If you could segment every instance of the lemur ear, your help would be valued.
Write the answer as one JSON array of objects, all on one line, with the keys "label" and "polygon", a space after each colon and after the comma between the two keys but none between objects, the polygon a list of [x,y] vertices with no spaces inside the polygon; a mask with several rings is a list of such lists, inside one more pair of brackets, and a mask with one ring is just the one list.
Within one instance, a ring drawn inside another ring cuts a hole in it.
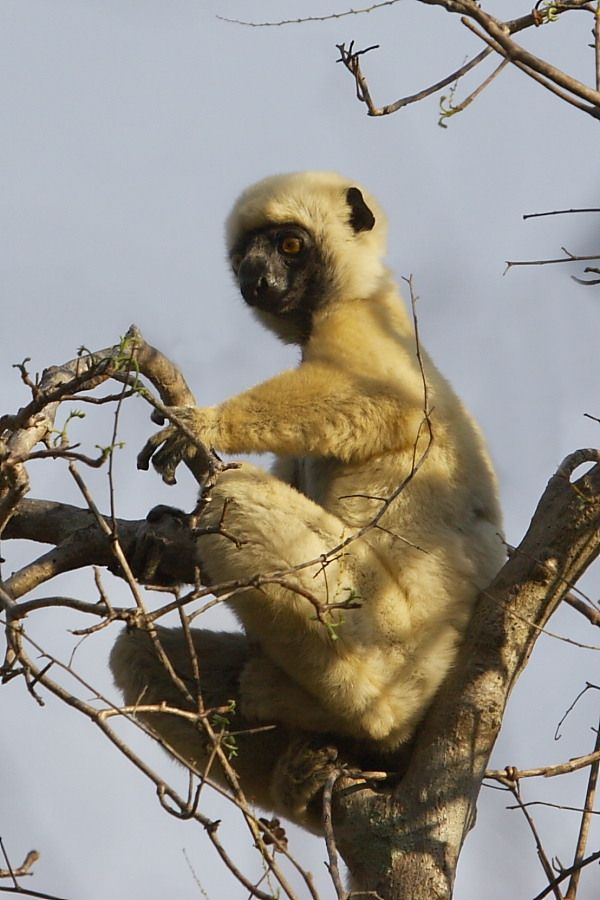
[{"label": "lemur ear", "polygon": [[351,211],[350,213],[349,222],[355,233],[363,231],[370,231],[374,226],[376,221],[372,212],[366,203],[360,190],[356,187],[351,187],[347,190],[346,199]]}]

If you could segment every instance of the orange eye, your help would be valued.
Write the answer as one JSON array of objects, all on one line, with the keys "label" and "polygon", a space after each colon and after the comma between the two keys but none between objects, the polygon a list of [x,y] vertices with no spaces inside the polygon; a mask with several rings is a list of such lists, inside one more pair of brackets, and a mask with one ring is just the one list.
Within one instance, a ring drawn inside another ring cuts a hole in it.
[{"label": "orange eye", "polygon": [[232,256],[230,261],[234,272],[238,273],[237,272],[243,260],[243,255],[239,253],[232,254]]},{"label": "orange eye", "polygon": [[287,255],[295,255],[299,253],[303,246],[302,239],[295,237],[285,237],[281,243],[280,248],[283,253]]}]

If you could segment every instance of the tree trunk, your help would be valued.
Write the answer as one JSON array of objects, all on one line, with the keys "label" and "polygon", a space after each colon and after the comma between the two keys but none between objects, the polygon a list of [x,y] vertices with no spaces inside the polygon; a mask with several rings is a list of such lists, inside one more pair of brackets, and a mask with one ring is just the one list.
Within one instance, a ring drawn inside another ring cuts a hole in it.
[{"label": "tree trunk", "polygon": [[475,823],[477,799],[485,770],[501,725],[506,702],[541,630],[564,596],[600,552],[600,464],[573,484],[568,477],[582,462],[599,459],[597,451],[580,451],[567,458],[553,477],[539,503],[526,536],[489,588],[483,592],[455,665],[419,729],[407,773],[392,793],[382,794],[351,781],[339,782],[334,799],[334,825],[337,844],[350,870],[357,889],[376,892],[384,900],[448,900],[452,895],[456,866],[465,836]]}]

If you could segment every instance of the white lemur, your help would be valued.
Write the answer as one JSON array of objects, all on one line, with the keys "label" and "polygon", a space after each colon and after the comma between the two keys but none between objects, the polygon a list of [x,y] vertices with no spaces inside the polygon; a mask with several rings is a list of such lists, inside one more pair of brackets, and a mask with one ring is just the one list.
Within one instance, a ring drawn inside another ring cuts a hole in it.
[{"label": "white lemur", "polygon": [[[313,564],[285,576],[300,592],[275,583],[238,591],[226,600],[244,628],[240,634],[193,631],[206,707],[237,701],[232,730],[276,723],[277,729],[238,737],[237,767],[245,790],[259,804],[306,824],[307,804],[319,780],[291,749],[301,736],[322,736],[321,742],[391,754],[409,740],[453,661],[479,591],[487,585],[505,560],[495,477],[478,427],[423,351],[421,369],[413,325],[384,263],[386,224],[378,202],[354,183],[328,171],[271,176],[243,192],[226,223],[231,267],[243,297],[258,319],[284,341],[301,347],[300,364],[214,407],[176,409],[205,445],[230,454],[273,452],[277,458],[270,474],[249,464],[221,473],[197,527],[218,526],[226,506],[226,529],[238,542],[218,533],[197,537],[197,563],[206,585],[287,570],[311,560]],[[122,632],[111,655],[111,668],[127,702],[186,704],[157,656],[146,632]],[[202,767],[207,745],[202,735],[180,717],[148,714],[145,721],[182,756]],[[152,437],[140,455],[140,467],[147,468],[150,458],[168,483],[182,458],[195,450],[172,424]],[[160,629],[159,637],[177,672],[193,684],[187,641],[181,629]],[[370,522],[429,448],[424,461],[375,526],[325,560],[325,555]],[[348,608],[328,611],[329,626],[318,619],[308,593],[323,603],[348,603]],[[433,441],[423,408],[427,401]]]}]

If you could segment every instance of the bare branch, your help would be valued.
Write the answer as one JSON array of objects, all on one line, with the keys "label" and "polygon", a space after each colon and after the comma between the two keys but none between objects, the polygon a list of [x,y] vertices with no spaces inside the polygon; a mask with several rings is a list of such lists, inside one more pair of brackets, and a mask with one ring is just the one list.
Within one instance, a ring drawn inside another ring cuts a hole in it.
[{"label": "bare branch", "polygon": [[[467,17],[462,17],[461,22],[501,56],[505,56],[512,63],[531,78],[564,101],[595,118],[600,118],[600,94],[594,102],[598,105],[588,105],[574,98],[569,91],[588,100],[588,95],[591,90],[543,61],[538,59],[525,51],[518,45],[511,41],[500,41],[498,35],[501,31],[489,21],[489,27],[483,26],[493,37],[482,34]],[[530,65],[524,60],[530,59]],[[558,85],[565,86],[564,90]]]},{"label": "bare branch", "polygon": [[600,208],[570,208],[572,209],[556,210],[531,214],[524,214],[523,217],[524,220],[532,218],[554,216],[554,215],[575,214],[591,212],[596,213],[600,212]]},{"label": "bare branch", "polygon": [[595,76],[596,90],[600,92],[600,7],[597,3],[594,18],[594,26],[593,30],[594,40],[595,64]]},{"label": "bare branch", "polygon": [[554,888],[571,875],[572,875],[574,871],[579,870],[599,859],[600,859],[600,851],[598,851],[589,856],[576,865],[561,871],[560,875],[553,879],[549,886],[534,897],[533,900],[542,900],[555,889]]},{"label": "bare branch", "polygon": [[13,887],[7,887],[0,885],[0,892],[16,894],[30,897],[41,898],[41,900],[65,900],[56,895],[52,895],[25,888],[21,886],[17,888]]},{"label": "bare branch", "polygon": [[38,851],[34,850],[29,851],[20,867],[14,869],[11,865],[6,852],[2,838],[0,838],[0,847],[8,869],[0,869],[0,878],[12,878],[15,888],[19,887],[15,879],[26,875],[30,876],[33,874],[30,870],[33,864],[39,859],[40,855]]},{"label": "bare branch", "polygon": [[405,97],[393,103],[380,108],[376,107],[373,102],[360,66],[359,56],[377,48],[371,47],[361,51],[353,51],[353,41],[346,50],[345,44],[336,45],[340,53],[340,59],[336,62],[342,62],[355,78],[358,99],[367,104],[369,116],[382,116],[391,114],[403,107],[412,103],[417,102],[435,93],[450,84],[457,81],[486,58],[492,52],[492,48],[485,49],[470,61],[446,77],[430,87],[421,91],[416,94]]},{"label": "bare branch", "polygon": [[[588,0],[557,0],[550,5],[541,8],[538,1],[531,13],[516,19],[503,22],[490,15],[474,0],[421,0],[424,4],[441,6],[449,12],[461,15],[461,22],[487,44],[487,48],[472,61],[430,88],[383,107],[378,107],[373,103],[367,82],[362,72],[357,53],[353,51],[353,41],[346,50],[345,44],[337,45],[342,61],[355,80],[357,98],[367,106],[368,116],[378,116],[390,114],[406,105],[424,98],[461,77],[493,50],[533,79],[568,103],[595,118],[600,118],[600,45],[598,35],[598,14]],[[512,37],[517,32],[555,20],[559,15],[575,11],[595,12],[596,88],[591,88],[525,49],[514,41]],[[455,110],[464,109],[492,79],[488,79]],[[476,24],[483,28],[484,34],[477,28]]]},{"label": "bare branch", "polygon": [[549,882],[549,886],[552,890],[555,896],[556,900],[563,900],[563,896],[557,883],[555,883],[553,870],[550,862],[545,852],[538,832],[533,819],[527,808],[528,804],[524,804],[521,798],[518,782],[516,782],[509,787],[517,802],[518,806],[522,811],[533,835],[536,846],[538,857]]},{"label": "bare branch", "polygon": [[450,102],[448,109],[443,109],[442,102],[445,98],[441,98],[440,104],[442,111],[439,122],[442,127],[447,127],[443,120],[462,111],[470,105],[476,98],[496,77],[508,64],[509,60],[505,58],[495,70],[469,95],[459,104],[455,106]]},{"label": "bare branch", "polygon": [[564,599],[564,602],[571,606],[587,618],[591,624],[600,627],[600,612],[594,608],[588,603],[568,592]]},{"label": "bare branch", "polygon": [[384,7],[395,5],[400,0],[384,0],[365,8],[356,10],[352,9],[344,11],[340,13],[333,13],[321,16],[300,18],[273,22],[254,22],[231,19],[218,15],[215,18],[228,23],[242,25],[250,27],[277,27],[290,24],[300,24],[308,22],[318,22],[341,18],[352,15],[358,15],[371,12]]},{"label": "bare branch", "polygon": [[562,258],[542,260],[524,261],[506,261],[506,268],[503,274],[505,275],[509,270],[511,268],[515,266],[552,265],[560,263],[584,261],[600,259],[600,255],[584,256],[577,256],[572,254],[563,247],[561,249],[568,255]]},{"label": "bare branch", "polygon": [[[190,812],[188,803],[147,765],[108,725],[106,710],[99,710],[81,700],[49,677],[47,673],[49,666],[40,670],[24,651],[23,644],[24,637],[42,656],[51,660],[50,665],[56,665],[67,672],[109,708],[113,709],[112,705],[74,672],[71,668],[50,656],[31,638],[22,634],[19,628],[9,622],[7,632],[9,643],[24,668],[24,672],[35,684],[39,683],[68,705],[82,713],[98,726],[109,739],[127,758],[155,784],[161,805],[166,796],[180,810],[199,822],[204,828],[215,848],[230,871],[251,894],[262,900],[274,900],[273,896],[257,889],[236,866],[226,851],[217,835],[219,822],[214,822],[197,810]],[[242,810],[266,862],[290,900],[299,900],[266,850],[256,821],[238,787],[233,799]],[[319,900],[309,875],[291,859],[305,879],[314,900]],[[174,748],[168,747],[169,752],[177,758],[187,767],[193,769],[189,762],[180,758]],[[219,746],[222,756],[221,765],[233,772],[227,758]],[[209,722],[206,718],[203,722],[210,738],[214,736]],[[233,773],[234,783],[238,779]]]},{"label": "bare branch", "polygon": [[[573,866],[575,867],[569,883],[567,892],[564,900],[575,900],[581,869],[580,865],[584,857],[592,814],[600,764],[600,758],[591,764],[585,801]],[[594,753],[600,757],[600,727],[596,734]]]},{"label": "bare branch", "polygon": [[[417,900],[432,895],[432,882],[425,879],[414,892],[411,887],[417,867],[422,875],[424,858],[431,874],[440,863],[431,847],[442,842],[448,849],[441,876],[450,887],[461,840],[471,824],[475,801],[508,695],[549,615],[600,549],[600,469],[598,465],[574,484],[569,478],[581,463],[599,461],[598,450],[584,450],[567,457],[549,484],[528,533],[492,586],[483,593],[458,661],[420,731],[406,777],[396,786],[383,785],[376,794],[365,777],[357,783],[344,769],[341,790],[326,786],[323,810],[335,819],[329,823],[329,859],[338,897],[348,898],[336,873],[338,847],[355,872],[361,868],[345,821],[365,839],[360,854],[369,854],[369,841],[380,841],[379,826],[389,830],[391,811],[399,804],[403,813],[391,843],[377,854],[390,852],[390,864],[383,880],[361,895],[393,896],[400,881],[403,894]],[[156,653],[190,705],[183,709],[143,703],[117,710],[109,703],[101,711],[85,703],[50,679],[51,668],[61,665],[49,655],[38,668],[23,650],[22,620],[26,614],[51,605],[64,606],[95,617],[99,623],[81,633],[90,632],[117,618],[139,623],[153,635],[153,622],[168,610],[178,610],[185,634],[192,618],[183,606],[209,593],[216,595],[215,603],[232,592],[276,582],[312,603],[318,617],[326,624],[328,611],[357,603],[324,603],[295,581],[293,574],[308,567],[324,570],[352,542],[373,528],[382,528],[381,519],[427,458],[433,439],[427,382],[422,365],[416,309],[417,300],[409,277],[416,345],[423,383],[423,417],[415,443],[411,471],[390,497],[380,497],[381,509],[369,523],[323,555],[286,570],[201,588],[194,558],[195,539],[202,530],[179,527],[180,535],[169,546],[178,556],[186,555],[187,580],[196,587],[184,596],[177,592],[159,609],[147,614],[128,560],[144,529],[160,528],[160,521],[129,523],[101,515],[73,464],[71,468],[90,511],[22,499],[6,526],[5,537],[23,536],[57,543],[57,547],[17,573],[0,589],[0,600],[6,611],[10,650],[3,671],[6,681],[22,674],[33,697],[41,685],[90,718],[122,749],[109,724],[115,716],[178,715],[206,734],[209,749],[205,772],[192,767],[185,798],[181,797],[128,752],[128,757],[154,781],[161,806],[177,817],[200,821],[228,867],[233,865],[216,837],[217,825],[198,812],[201,792],[214,759],[219,761],[235,804],[241,811],[265,863],[290,899],[295,895],[276,865],[273,852],[286,853],[284,838],[253,816],[225,750],[223,727],[215,728],[209,717],[217,711],[204,709],[200,688],[200,668],[190,641],[191,679],[182,683],[154,636]],[[19,597],[60,570],[92,562],[88,545],[107,565],[117,558],[135,596],[134,609],[113,608],[97,578],[100,603],[84,603],[68,597],[48,597],[17,603]],[[436,812],[451,795],[454,820],[452,834]],[[571,597],[568,601],[596,625],[600,614],[584,601]],[[508,787],[515,786],[518,773],[509,767],[500,773],[486,773]],[[564,772],[597,764],[598,754],[564,763]],[[241,882],[252,895],[271,900],[271,895],[241,876]],[[217,532],[235,543],[239,538],[227,531],[225,507]],[[141,365],[116,373],[129,384]],[[312,897],[317,898],[307,873],[302,873]],[[176,380],[173,393],[190,397]],[[36,385],[34,401],[43,405],[44,398]],[[577,860],[583,864],[584,843],[580,841]],[[558,767],[548,767],[541,775],[559,774]],[[435,792],[436,804],[425,802]],[[76,678],[70,666],[60,666]]]},{"label": "bare branch", "polygon": [[[501,49],[497,52],[508,57],[512,62],[526,67],[531,77],[540,76],[548,80],[543,86],[561,88],[592,105],[589,107],[580,107],[593,116],[600,119],[600,92],[590,88],[518,45],[509,35],[507,26],[487,13],[473,0],[462,0],[462,3],[455,3],[451,0],[446,0],[442,4],[448,8],[463,5],[466,15],[475,20]],[[581,8],[582,4],[565,5],[565,9]],[[558,3],[556,9],[561,9]],[[565,94],[562,99],[568,99]]]},{"label": "bare branch", "polygon": [[[455,866],[465,835],[473,824],[476,801],[488,759],[498,733],[508,695],[529,658],[538,635],[566,592],[600,552],[600,464],[573,484],[568,478],[575,468],[596,452],[582,451],[568,457],[548,484],[524,540],[481,598],[461,646],[458,661],[443,684],[417,734],[408,767],[392,795],[336,791],[333,798],[336,842],[352,872],[361,874],[364,858],[372,852],[380,857],[385,844],[386,862],[379,862],[380,877],[368,886],[384,896],[409,896],[414,900],[434,896],[450,898]],[[390,819],[390,804],[400,811],[395,830]],[[354,838],[361,834],[360,849]],[[437,851],[444,846],[443,858]]]},{"label": "bare branch", "polygon": [[328,870],[331,876],[336,892],[338,900],[347,900],[348,895],[343,886],[339,870],[338,857],[333,828],[332,815],[332,801],[333,789],[342,772],[340,769],[334,769],[327,779],[323,791],[323,823],[325,834],[325,840],[329,859]]},{"label": "bare branch", "polygon": [[[591,286],[595,285],[600,284],[600,279],[593,279],[583,280],[571,274],[571,278],[579,284],[586,286]],[[585,267],[584,272],[587,273],[591,273],[600,274],[600,268],[592,267]]]},{"label": "bare branch", "polygon": [[524,778],[535,777],[553,777],[571,773],[594,764],[600,760],[600,751],[595,751],[587,755],[573,759],[565,763],[524,770],[509,766],[502,770],[486,770],[485,777],[499,781],[506,786]]}]

